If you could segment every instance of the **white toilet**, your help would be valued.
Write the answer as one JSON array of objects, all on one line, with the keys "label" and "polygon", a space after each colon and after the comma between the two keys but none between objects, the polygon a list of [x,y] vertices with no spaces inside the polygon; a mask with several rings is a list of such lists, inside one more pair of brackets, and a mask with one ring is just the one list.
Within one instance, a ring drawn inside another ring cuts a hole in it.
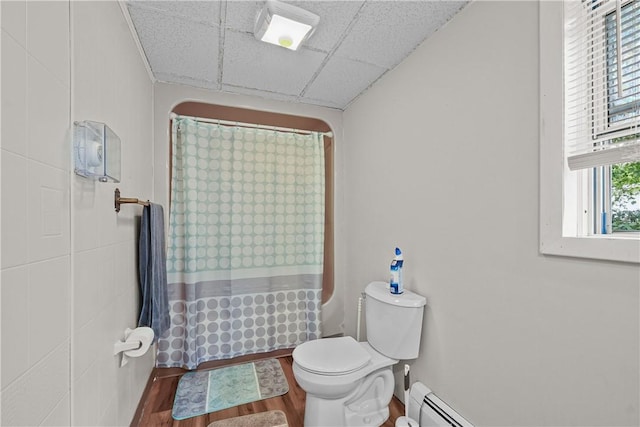
[{"label": "white toilet", "polygon": [[298,384],[306,393],[306,402],[304,423],[305,427],[361,426],[379,426],[385,422],[389,415],[388,407],[394,391],[394,378],[391,367],[401,359],[412,359],[418,356],[425,298],[407,290],[402,295],[391,295],[387,282],[372,282],[366,288],[366,321],[368,342],[357,342],[350,336],[314,340],[299,345],[293,352],[293,371]]}]

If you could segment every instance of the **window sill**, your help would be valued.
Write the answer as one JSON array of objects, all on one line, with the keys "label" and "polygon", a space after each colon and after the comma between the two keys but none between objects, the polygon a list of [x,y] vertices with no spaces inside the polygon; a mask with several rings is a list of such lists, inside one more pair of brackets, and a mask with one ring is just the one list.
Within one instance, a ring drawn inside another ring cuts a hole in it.
[{"label": "window sill", "polygon": [[[630,231],[624,232],[618,231],[616,232],[612,232],[614,233],[608,236],[617,239],[636,240],[640,241],[640,232],[635,231],[637,232]],[[605,237],[607,236],[602,236]]]},{"label": "window sill", "polygon": [[541,254],[613,261],[640,264],[640,239],[636,236],[619,236],[603,235],[601,236],[569,237],[562,237],[555,239],[543,238],[540,242],[540,250]]}]

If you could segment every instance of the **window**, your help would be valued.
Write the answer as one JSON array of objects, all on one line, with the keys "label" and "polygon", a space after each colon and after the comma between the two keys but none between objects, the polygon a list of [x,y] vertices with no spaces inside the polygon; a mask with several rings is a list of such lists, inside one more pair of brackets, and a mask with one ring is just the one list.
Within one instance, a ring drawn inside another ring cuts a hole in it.
[{"label": "window", "polygon": [[[635,134],[620,137],[613,143],[638,140],[638,117],[640,110],[640,1],[634,0],[621,7],[621,49],[622,67],[618,67],[617,19],[616,12],[610,13],[606,16],[607,80],[609,123],[613,126],[621,126],[633,132],[635,119]],[[601,223],[604,233],[640,232],[640,162],[617,163],[604,169],[605,179],[601,185],[606,189],[610,189],[610,195],[603,200],[609,204],[609,216],[604,212],[600,215],[608,220]],[[617,84],[620,77],[620,85]]]},{"label": "window", "polygon": [[640,178],[638,164],[628,161],[637,159],[640,109],[640,0],[632,0],[624,4],[614,1],[567,2],[565,6],[565,110],[569,169],[588,176],[583,180],[590,187],[586,198],[578,208],[587,213],[587,224],[584,229],[586,234],[608,234],[624,231],[640,231],[636,197],[640,191]]},{"label": "window", "polygon": [[560,2],[540,2],[541,163],[541,212],[541,253],[564,255],[632,262],[640,262],[640,72],[640,0],[623,1],[607,0],[583,0]]}]

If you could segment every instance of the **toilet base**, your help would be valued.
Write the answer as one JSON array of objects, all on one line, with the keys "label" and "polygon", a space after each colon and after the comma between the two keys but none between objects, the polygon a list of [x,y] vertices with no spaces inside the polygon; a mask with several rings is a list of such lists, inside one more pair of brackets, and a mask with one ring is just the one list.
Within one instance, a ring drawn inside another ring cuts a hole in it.
[{"label": "toilet base", "polygon": [[305,406],[304,427],[311,427],[365,426],[377,427],[383,424],[389,417],[389,410],[388,406],[381,408],[372,408],[368,411],[358,412],[353,411],[341,404],[335,405],[334,402],[307,395],[307,402],[312,401]]},{"label": "toilet base", "polygon": [[324,397],[319,397],[307,392],[306,399],[304,423],[305,427],[337,427],[348,426],[377,427],[383,424],[389,417],[389,404],[393,395],[394,379],[391,366],[366,376],[355,390],[345,397],[334,399],[328,399]]}]

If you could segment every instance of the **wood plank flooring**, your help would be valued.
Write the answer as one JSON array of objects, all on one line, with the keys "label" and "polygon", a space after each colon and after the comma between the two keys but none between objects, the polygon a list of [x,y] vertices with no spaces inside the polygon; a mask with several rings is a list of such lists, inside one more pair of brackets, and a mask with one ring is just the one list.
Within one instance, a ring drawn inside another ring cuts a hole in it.
[{"label": "wood plank flooring", "polygon": [[[132,427],[206,427],[212,422],[239,416],[274,410],[282,410],[287,416],[289,427],[303,427],[305,400],[305,393],[296,383],[292,370],[293,360],[289,351],[269,354],[262,354],[258,358],[277,357],[281,365],[289,384],[289,392],[284,395],[231,408],[179,421],[172,418],[171,413],[174,398],[179,379],[187,371],[175,368],[167,369],[156,369],[153,374],[155,378],[140,402],[137,415],[132,423]],[[394,427],[395,419],[404,414],[404,405],[394,396],[390,406],[390,416],[383,426],[388,427]],[[257,359],[253,356],[224,361],[210,362],[204,366],[199,367],[198,370],[243,363]]]}]

